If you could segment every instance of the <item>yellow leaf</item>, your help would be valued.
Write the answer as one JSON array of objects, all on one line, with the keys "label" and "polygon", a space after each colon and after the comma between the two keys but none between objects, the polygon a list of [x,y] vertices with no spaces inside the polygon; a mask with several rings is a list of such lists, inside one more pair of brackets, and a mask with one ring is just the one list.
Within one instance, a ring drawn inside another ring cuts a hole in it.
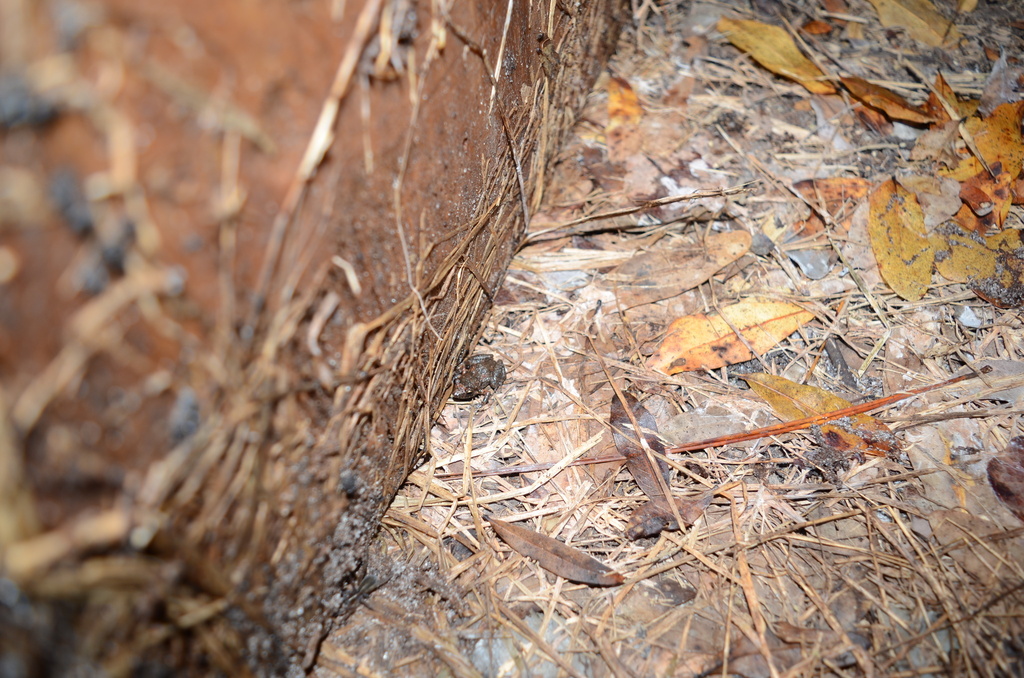
[{"label": "yellow leaf", "polygon": [[764,353],[812,319],[814,315],[791,303],[748,300],[723,308],[720,315],[696,314],[679,318],[672,323],[662,344],[648,362],[649,367],[667,374],[704,369],[714,369],[750,359],[753,355],[732,328],[736,329],[758,354]]},{"label": "yellow leaf", "polygon": [[1021,230],[1008,229],[984,239],[977,234],[948,223],[940,228],[930,239],[936,252],[936,268],[942,276],[952,281],[967,283],[978,296],[1001,308],[1014,308],[1024,304],[1024,244],[1021,239]]},{"label": "yellow leaf", "polygon": [[852,403],[840,397],[816,387],[800,384],[781,377],[764,373],[739,375],[756,393],[770,405],[779,418],[788,421],[817,415],[849,407]]},{"label": "yellow leaf", "polygon": [[868,229],[871,246],[883,278],[900,297],[910,301],[922,299],[930,284],[934,252],[924,229],[924,214],[915,195],[892,180],[888,180],[873,191],[870,197],[870,211]]},{"label": "yellow leaf", "polygon": [[991,276],[995,271],[994,253],[989,249],[984,239],[975,233],[961,229],[952,222],[946,222],[929,239],[935,252],[935,266],[940,275],[953,282],[965,283],[974,279]]},{"label": "yellow leaf", "polygon": [[881,24],[885,27],[903,27],[913,39],[928,45],[936,47],[955,44],[961,35],[957,29],[937,11],[934,5],[927,0],[870,0],[878,13]]},{"label": "yellow leaf", "polygon": [[787,32],[780,27],[749,20],[735,20],[724,17],[717,23],[717,29],[726,35],[727,39],[740,50],[748,54],[768,70],[796,81],[814,94],[832,94],[837,90],[828,82],[824,73],[801,53]]},{"label": "yellow leaf", "polygon": [[[768,403],[779,418],[787,421],[825,414],[848,407],[852,404],[847,400],[820,388],[796,383],[782,377],[762,373],[740,375],[760,397]],[[883,456],[899,447],[898,442],[891,430],[879,420],[864,414],[857,414],[825,423],[811,429],[819,436],[821,444],[831,450],[848,456],[859,455]]]},{"label": "yellow leaf", "polygon": [[[974,115],[964,122],[964,128],[973,139],[978,151],[994,173],[1005,172],[1013,179],[1020,175],[1024,164],[1024,134],[1020,128],[1024,117],[1024,101],[1000,104],[985,120]],[[978,159],[972,155],[963,159],[956,168],[939,172],[940,175],[949,176],[959,181],[963,182],[985,170]]]}]

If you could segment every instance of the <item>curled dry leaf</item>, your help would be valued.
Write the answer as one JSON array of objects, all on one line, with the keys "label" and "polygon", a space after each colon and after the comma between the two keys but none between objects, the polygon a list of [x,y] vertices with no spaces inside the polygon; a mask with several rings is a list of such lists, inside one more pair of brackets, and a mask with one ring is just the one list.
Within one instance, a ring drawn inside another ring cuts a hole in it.
[{"label": "curled dry leaf", "polygon": [[[760,397],[768,403],[777,416],[786,421],[795,420],[844,409],[851,406],[850,401],[816,387],[796,383],[781,377],[763,373],[740,375]],[[823,446],[848,458],[856,456],[884,456],[900,449],[899,441],[889,427],[877,419],[864,414],[856,414],[824,423],[812,429],[818,436]]]},{"label": "curled dry leaf", "polygon": [[798,82],[811,92],[817,94],[831,94],[836,91],[823,72],[800,52],[792,38],[783,28],[752,20],[736,20],[724,17],[717,23],[717,29],[726,35],[727,39],[740,50],[748,54],[768,70]]},{"label": "curled dry leaf", "polygon": [[987,172],[982,172],[964,181],[961,186],[960,197],[975,215],[982,217],[990,217],[987,221],[998,227],[1002,226],[1009,212],[1012,196],[1010,175],[1005,172],[997,172],[998,164],[991,168],[996,172],[995,177]]},{"label": "curled dry leaf", "polygon": [[613,284],[623,310],[676,296],[704,282],[727,265],[737,260],[750,249],[751,237],[747,231],[732,231],[707,236],[703,242],[666,251],[646,252],[636,255],[618,267],[601,281]]},{"label": "curled dry leaf", "polygon": [[892,119],[906,122],[923,124],[933,122],[937,119],[918,107],[911,104],[897,94],[885,88],[871,83],[859,77],[844,77],[840,80],[850,94],[865,104],[882,111]]},{"label": "curled dry leaf", "polygon": [[[650,500],[632,515],[626,529],[626,536],[632,539],[657,535],[663,530],[676,530],[680,528],[676,515],[687,525],[693,525],[710,503],[712,495],[709,491],[694,499],[671,498],[665,491],[668,486],[668,465],[659,457],[664,455],[665,448],[659,436],[653,415],[631,394],[624,392],[625,406],[617,396],[613,396],[610,413],[610,422],[616,447],[620,454],[626,458],[626,463],[637,484]],[[624,407],[629,408],[641,430],[638,436]]]},{"label": "curled dry leaf", "polygon": [[[939,122],[958,121],[973,116],[979,106],[979,100],[961,100],[944,78],[941,73],[938,73],[929,96],[921,108],[926,113],[933,116]],[[950,111],[953,112],[954,117],[950,118]]]},{"label": "curled dry leaf", "polygon": [[649,368],[669,374],[702,369],[715,369],[750,359],[754,355],[733,329],[741,333],[748,344],[759,354],[766,352],[813,318],[813,314],[792,303],[748,300],[721,309],[721,315],[696,314],[679,318],[671,324],[661,345],[648,362]]},{"label": "curled dry leaf", "polygon": [[512,548],[520,554],[534,559],[546,570],[571,581],[599,586],[612,586],[620,584],[624,581],[623,576],[599,561],[579,550],[550,537],[521,526],[488,516],[488,521],[497,534]]},{"label": "curled dry leaf", "polygon": [[1003,453],[989,461],[987,467],[987,474],[991,485],[996,495],[1020,520],[1024,522],[1024,437],[1016,437],[1010,440]]},{"label": "curled dry leaf", "polygon": [[892,180],[888,180],[871,193],[868,228],[870,242],[882,277],[899,296],[909,301],[916,301],[922,298],[930,286],[934,252],[924,229],[924,214],[914,194]]},{"label": "curled dry leaf", "polygon": [[884,27],[903,27],[913,39],[933,47],[956,44],[961,35],[952,23],[943,17],[929,0],[869,0],[878,13],[880,22]]}]

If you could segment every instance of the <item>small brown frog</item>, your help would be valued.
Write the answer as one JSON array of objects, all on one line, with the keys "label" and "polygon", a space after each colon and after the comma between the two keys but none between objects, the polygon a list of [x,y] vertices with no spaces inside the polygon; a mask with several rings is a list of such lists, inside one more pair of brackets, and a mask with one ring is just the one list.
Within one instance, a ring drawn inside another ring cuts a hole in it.
[{"label": "small brown frog", "polygon": [[485,394],[488,396],[499,388],[504,382],[506,375],[506,371],[502,362],[487,354],[476,354],[467,359],[456,368],[453,381],[454,387],[452,394],[452,399],[458,401],[468,401]]}]

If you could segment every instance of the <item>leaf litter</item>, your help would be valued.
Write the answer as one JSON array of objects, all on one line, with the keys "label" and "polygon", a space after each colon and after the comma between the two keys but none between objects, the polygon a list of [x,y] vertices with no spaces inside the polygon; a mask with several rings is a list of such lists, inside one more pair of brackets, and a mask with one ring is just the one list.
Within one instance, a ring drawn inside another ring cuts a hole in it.
[{"label": "leaf litter", "polygon": [[[751,14],[741,2],[642,4],[565,151],[495,305],[482,341],[505,362],[510,377],[488,403],[449,404],[431,435],[428,456],[384,518],[399,557],[435,558],[473,612],[451,622],[472,649],[470,662],[482,675],[910,675],[922,672],[1001,676],[1022,672],[1022,649],[1011,640],[1024,636],[1024,535],[1020,447],[1024,356],[1022,214],[1021,86],[1009,75],[1024,50],[1014,17],[990,3],[977,9],[914,0],[800,1],[780,6],[780,17]],[[779,421],[784,422],[741,443],[737,435]],[[510,558],[492,533],[527,558]],[[966,381],[928,392],[956,374]],[[839,421],[820,418],[836,409],[849,413]]]}]

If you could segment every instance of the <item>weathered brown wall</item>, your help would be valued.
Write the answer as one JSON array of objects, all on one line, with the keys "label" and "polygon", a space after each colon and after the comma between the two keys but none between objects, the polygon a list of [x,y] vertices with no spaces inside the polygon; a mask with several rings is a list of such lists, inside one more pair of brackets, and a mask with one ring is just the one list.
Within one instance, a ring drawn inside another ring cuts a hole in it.
[{"label": "weathered brown wall", "polygon": [[[42,187],[62,164],[117,180],[90,204],[99,221],[133,220],[137,227],[124,270],[92,298],[80,289],[61,294],[48,283],[66,277],[73,261],[104,245],[104,227],[85,237],[69,233],[52,209],[42,209],[25,224],[0,234],[23,261],[16,294],[3,300],[1,341],[14,357],[0,362],[9,435],[1,460],[25,480],[34,508],[0,545],[7,553],[27,591],[45,591],[48,574],[81,563],[82,547],[70,539],[63,558],[41,557],[39,533],[61,534],[84,513],[125,519],[89,547],[117,545],[134,528],[133,546],[183,566],[174,574],[149,573],[146,586],[174,588],[182,581],[205,595],[221,596],[283,641],[278,650],[300,662],[354,598],[348,593],[363,574],[363,556],[389,502],[422,451],[426,432],[449,390],[451,371],[476,342],[490,294],[498,286],[524,227],[523,184],[528,212],[537,202],[544,169],[616,40],[618,1],[540,3],[457,1],[443,16],[435,3],[348,2],[342,21],[329,17],[330,3],[135,3],[107,0],[103,14],[70,46],[74,70],[45,94],[59,103],[60,116],[45,125],[1,131],[2,164],[24,168]],[[295,172],[347,49],[362,55],[349,86],[340,93],[334,141],[307,184]],[[41,39],[5,53],[6,66],[23,70],[57,49],[54,18],[37,9],[21,19]],[[166,417],[189,387],[199,394],[203,426],[177,445]],[[411,26],[390,68],[375,68],[371,57],[390,36],[380,11]],[[80,359],[71,379],[45,378],[71,347]],[[112,392],[136,394],[139,401],[131,412],[112,414]],[[357,42],[357,18],[365,11],[375,20],[369,41]],[[90,482],[82,486],[82,462],[66,453],[88,446]],[[128,651],[145,649],[130,629],[117,632]],[[246,199],[232,210],[224,197],[237,183]],[[351,265],[359,291],[331,258],[337,254]],[[127,300],[113,309],[100,303],[122,287]],[[86,335],[98,327],[118,330],[101,341]],[[13,491],[0,498],[4,506],[23,505]],[[492,70],[502,53],[492,106]],[[82,442],[86,420],[100,431]],[[159,374],[166,387],[144,389]]]}]

